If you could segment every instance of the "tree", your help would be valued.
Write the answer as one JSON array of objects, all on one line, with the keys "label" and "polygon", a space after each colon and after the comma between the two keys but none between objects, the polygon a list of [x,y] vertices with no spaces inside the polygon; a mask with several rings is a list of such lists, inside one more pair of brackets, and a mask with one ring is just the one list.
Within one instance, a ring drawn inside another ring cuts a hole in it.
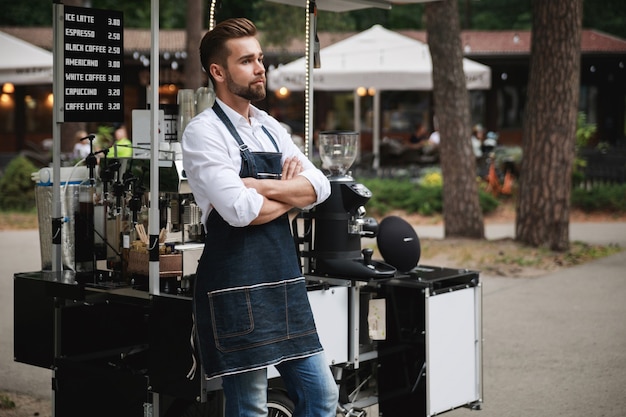
[{"label": "tree", "polygon": [[[303,40],[305,31],[305,12],[303,8],[268,2],[256,3],[256,8],[259,14],[259,19],[256,23],[257,27],[263,34],[262,44],[266,46],[269,45],[279,45],[285,47],[289,46],[285,39],[301,38]],[[289,22],[289,24],[284,24],[284,22]]]},{"label": "tree", "polygon": [[443,180],[443,213],[446,237],[484,238],[484,224],[478,196],[478,187],[476,179],[476,165],[471,143],[469,100],[463,68],[459,16],[457,8],[457,0],[444,0],[425,4],[426,27],[433,66],[433,93],[435,118],[441,138],[439,149]]},{"label": "tree", "polygon": [[186,38],[186,48],[187,56],[184,69],[185,75],[185,88],[192,89],[196,89],[201,86],[206,85],[206,75],[202,69],[199,53],[199,47],[203,32],[203,5],[205,2],[201,0],[187,0],[187,15]]},{"label": "tree", "polygon": [[568,0],[548,1],[534,0],[532,6],[532,37],[528,97],[525,113],[522,144],[523,154],[519,184],[519,196],[516,209],[516,239],[532,246],[546,246],[553,250],[563,251],[569,249],[569,219],[573,161],[575,156],[575,145],[577,112],[579,97],[581,21],[582,17],[582,0]]},{"label": "tree", "polygon": [[[306,9],[302,7],[296,7],[289,5],[273,3],[265,1],[255,3],[255,11],[258,15],[257,27],[263,34],[263,40],[262,44],[265,46],[272,45],[286,47],[290,45],[284,40],[295,39],[304,39],[306,20]],[[355,25],[349,14],[318,10],[317,27],[317,31],[351,31],[355,29]],[[289,22],[289,24],[284,24],[284,22]]]},{"label": "tree", "polygon": [[583,2],[583,27],[588,28],[592,28],[604,31],[626,39],[626,2],[618,0],[613,0],[600,3],[588,1]]},{"label": "tree", "polygon": [[482,0],[478,1],[472,0],[461,0],[461,5],[462,13],[467,21],[465,29],[501,30],[512,29],[526,29],[530,28],[531,22],[531,13],[530,0]]},{"label": "tree", "polygon": [[49,0],[32,0],[28,2],[15,2],[11,0],[0,0],[0,9],[3,11],[0,15],[0,26],[52,26],[52,2]]},{"label": "tree", "polygon": [[[465,29],[491,30],[512,29],[529,29],[531,24],[530,0],[458,0],[459,6]],[[335,27],[322,23],[330,20],[320,14],[320,29],[333,31],[346,30],[362,31],[378,23],[389,29],[419,29],[424,27],[422,16],[423,4],[405,4],[388,10],[373,8],[341,13],[328,12],[339,17],[341,26]],[[51,0],[33,0],[18,2],[11,0],[0,0],[0,8],[3,12],[0,16],[0,26],[50,26],[52,15]],[[605,0],[601,3],[590,1],[584,2],[584,27],[600,30],[625,38],[626,34],[626,3],[622,0]],[[123,11],[126,28],[148,28],[150,24],[150,0],[90,0],[90,7]],[[228,17],[245,16],[251,19],[260,26],[263,18],[260,14],[272,4],[266,0],[222,0],[218,22]],[[185,16],[185,7],[180,6],[180,0],[160,0],[161,28],[182,28],[186,27]],[[267,25],[268,30],[285,30],[284,26],[291,26],[293,22],[285,19],[278,26]],[[210,0],[204,0],[204,4],[210,4]],[[345,28],[346,22],[351,28]]]}]

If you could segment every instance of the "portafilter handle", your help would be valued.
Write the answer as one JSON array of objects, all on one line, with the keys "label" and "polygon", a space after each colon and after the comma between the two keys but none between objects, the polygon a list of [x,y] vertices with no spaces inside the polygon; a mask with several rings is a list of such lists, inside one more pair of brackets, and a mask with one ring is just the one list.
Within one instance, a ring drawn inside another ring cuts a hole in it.
[{"label": "portafilter handle", "polygon": [[363,256],[363,261],[364,265],[370,265],[372,264],[372,260],[373,252],[374,252],[372,248],[366,248],[361,251]]}]

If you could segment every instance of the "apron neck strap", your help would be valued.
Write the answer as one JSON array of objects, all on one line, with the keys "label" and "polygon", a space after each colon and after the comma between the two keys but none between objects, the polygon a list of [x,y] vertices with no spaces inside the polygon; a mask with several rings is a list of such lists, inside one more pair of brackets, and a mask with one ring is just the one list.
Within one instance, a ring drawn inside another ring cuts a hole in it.
[{"label": "apron neck strap", "polygon": [[[249,148],[247,146],[243,141],[231,121],[227,116],[223,110],[216,101],[212,108],[217,115],[219,119],[223,122],[231,134],[237,142],[242,153]],[[260,126],[264,132],[268,137],[272,143],[276,151],[276,152],[280,152],[277,144],[271,133],[267,130],[265,126]]]}]

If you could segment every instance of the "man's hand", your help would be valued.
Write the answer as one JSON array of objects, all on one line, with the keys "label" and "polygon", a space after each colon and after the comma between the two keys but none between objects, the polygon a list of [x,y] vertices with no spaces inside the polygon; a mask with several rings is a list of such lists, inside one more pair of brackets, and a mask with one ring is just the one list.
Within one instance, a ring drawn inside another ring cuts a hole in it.
[{"label": "man's hand", "polygon": [[303,176],[299,175],[303,170],[302,162],[296,157],[286,158],[283,164],[281,175],[281,180],[268,179],[242,178],[243,184],[248,188],[254,188],[258,193],[264,197],[264,203],[258,216],[250,224],[264,224],[278,217],[289,210],[294,207],[304,207],[314,202],[316,198],[315,191],[307,178]]},{"label": "man's hand", "polygon": [[282,172],[282,180],[288,180],[293,178],[299,174],[303,171],[302,162],[296,157],[291,157],[286,159],[283,165]]}]

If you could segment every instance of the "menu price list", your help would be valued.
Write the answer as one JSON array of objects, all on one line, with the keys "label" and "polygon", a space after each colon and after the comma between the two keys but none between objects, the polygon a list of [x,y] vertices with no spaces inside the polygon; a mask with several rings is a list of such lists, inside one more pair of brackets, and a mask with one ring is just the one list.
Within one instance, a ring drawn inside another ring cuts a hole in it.
[{"label": "menu price list", "polygon": [[65,122],[124,122],[123,103],[123,12],[116,11],[65,6],[63,36],[64,60],[63,89],[64,101],[63,110]]}]

